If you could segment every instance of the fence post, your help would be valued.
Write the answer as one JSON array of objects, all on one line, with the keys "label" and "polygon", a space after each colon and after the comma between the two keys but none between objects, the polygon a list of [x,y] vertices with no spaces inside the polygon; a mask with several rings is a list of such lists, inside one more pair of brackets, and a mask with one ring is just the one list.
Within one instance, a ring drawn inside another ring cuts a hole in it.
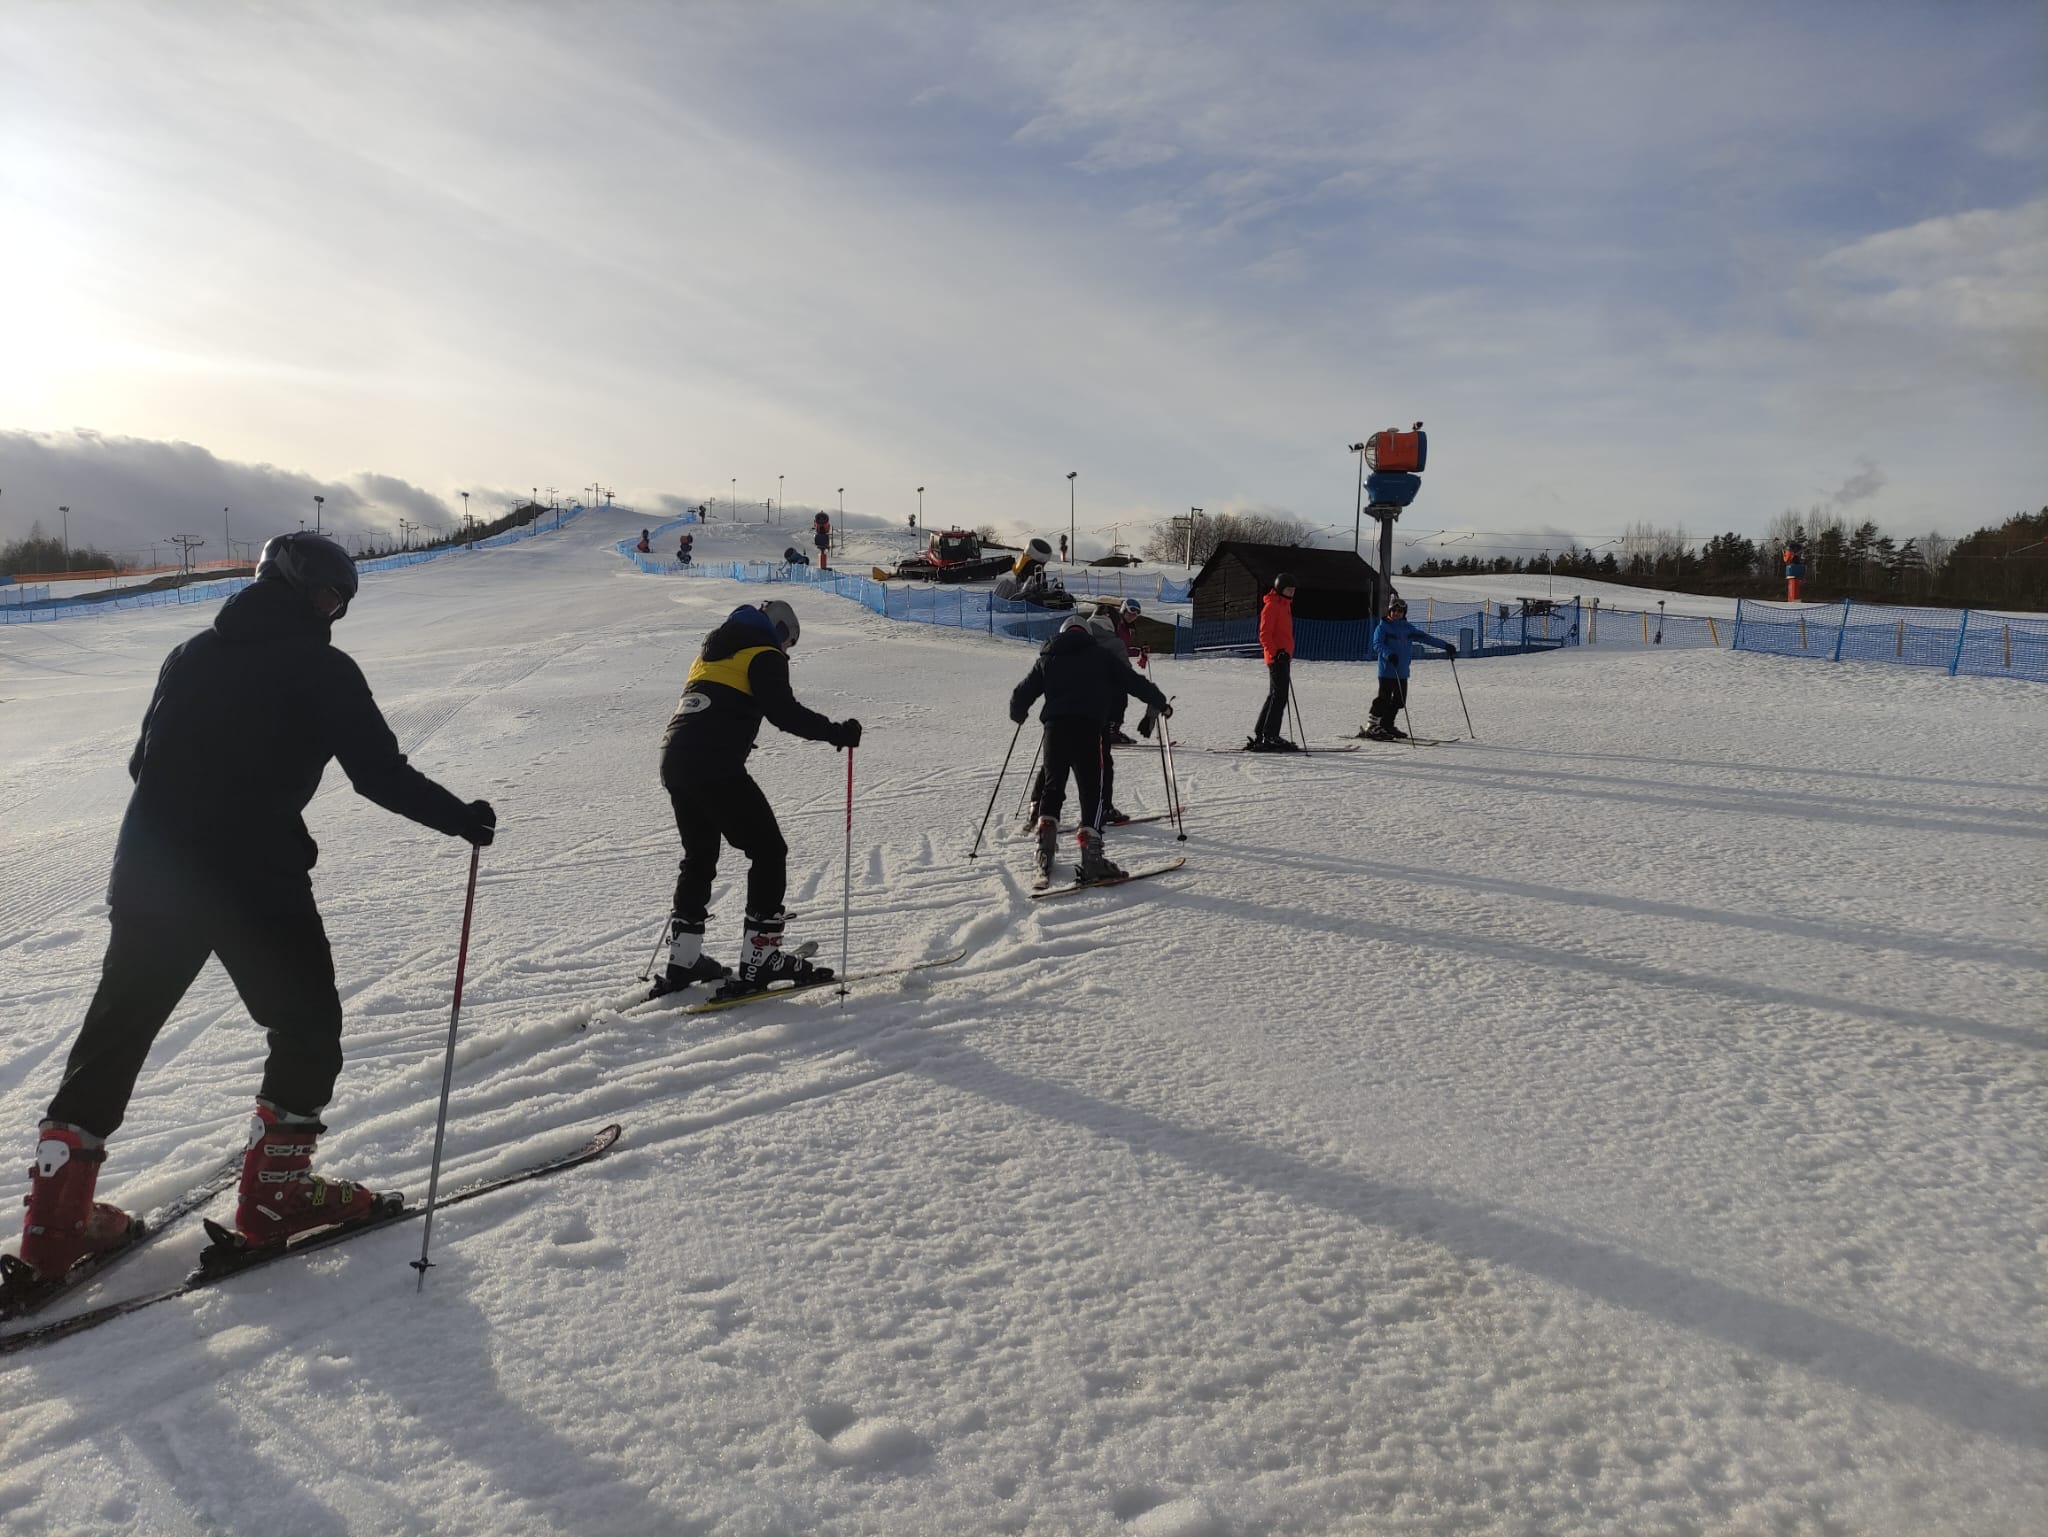
[{"label": "fence post", "polygon": [[1897,630],[1895,648],[1895,657],[1903,658],[1903,645],[1905,629],[1905,623],[1902,618],[1897,625]]},{"label": "fence post", "polygon": [[1707,620],[1710,632],[1710,636],[1715,647],[1718,648],[1718,634],[1714,620],[1710,615]]},{"label": "fence post", "polygon": [[1849,616],[1852,605],[1851,600],[1844,599],[1843,611],[1833,658],[1837,663],[1841,660]]},{"label": "fence post", "polygon": [[1647,610],[1641,612],[1643,643],[1646,647],[1649,643],[1649,630],[1647,620]]},{"label": "fence post", "polygon": [[1731,637],[1731,650],[1739,650],[1744,612],[1744,605],[1747,600],[1738,596],[1738,601],[1735,622]]},{"label": "fence post", "polygon": [[[1957,675],[1963,650],[1970,611],[1967,608],[1961,611],[1956,643],[1949,668],[1950,677]],[[2009,653],[2009,626],[2008,628],[2008,655]]]}]

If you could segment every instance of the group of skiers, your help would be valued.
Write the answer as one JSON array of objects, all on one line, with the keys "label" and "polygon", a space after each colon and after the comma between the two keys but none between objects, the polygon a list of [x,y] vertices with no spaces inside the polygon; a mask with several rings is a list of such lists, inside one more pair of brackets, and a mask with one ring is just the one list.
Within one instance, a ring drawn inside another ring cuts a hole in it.
[{"label": "group of skiers", "polygon": [[[312,1230],[361,1220],[396,1198],[314,1173],[311,1164],[341,1064],[342,1015],[332,955],[310,882],[318,850],[302,818],[329,761],[338,760],[358,792],[385,808],[480,848],[494,842],[497,817],[486,800],[463,800],[408,764],[355,662],[330,642],[358,589],[355,562],[335,541],[301,531],[268,541],[251,585],[227,600],[210,628],[173,649],[163,665],[128,766],[134,786],[117,841],[108,896],[111,931],[99,983],[38,1133],[19,1258],[38,1278],[53,1279],[131,1239],[132,1217],[94,1198],[107,1140],[119,1127],[152,1043],[209,957],[218,957],[269,1045],[242,1164],[234,1231],[250,1246],[273,1247]],[[746,768],[763,720],[798,737],[852,750],[863,738],[859,720],[832,721],[794,698],[787,663],[801,626],[787,601],[738,606],[704,639],[663,736],[659,769],[682,843],[658,993],[716,980],[724,997],[831,980],[833,971],[784,948],[787,847],[767,799]],[[1077,882],[1121,878],[1103,843],[1105,828],[1125,819],[1113,806],[1113,752],[1132,698],[1147,705],[1141,735],[1173,713],[1131,632],[1141,605],[1132,598],[1066,619],[1010,696],[1009,715],[1020,728],[1041,699],[1044,770],[1031,795],[1037,879],[1051,881],[1069,776],[1079,795]],[[1272,681],[1253,741],[1283,752],[1294,579],[1282,574],[1266,597],[1260,632]],[[740,949],[731,969],[704,954],[709,899],[725,843],[749,858]],[[1456,650],[1408,626],[1398,599],[1375,634],[1382,683],[1373,718],[1391,734],[1414,639]]]},{"label": "group of skiers", "polygon": [[[1255,752],[1296,752],[1303,748],[1283,734],[1291,693],[1291,664],[1295,651],[1292,608],[1298,585],[1293,573],[1278,573],[1262,599],[1258,639],[1268,671],[1268,691],[1244,750]],[[1408,621],[1407,601],[1396,595],[1389,601],[1386,617],[1374,625],[1369,644],[1377,667],[1378,691],[1368,710],[1369,725],[1358,734],[1370,740],[1405,740],[1408,735],[1395,724],[1397,715],[1405,708],[1414,646],[1418,643],[1440,649],[1453,660],[1457,654],[1456,644],[1440,639]]]}]

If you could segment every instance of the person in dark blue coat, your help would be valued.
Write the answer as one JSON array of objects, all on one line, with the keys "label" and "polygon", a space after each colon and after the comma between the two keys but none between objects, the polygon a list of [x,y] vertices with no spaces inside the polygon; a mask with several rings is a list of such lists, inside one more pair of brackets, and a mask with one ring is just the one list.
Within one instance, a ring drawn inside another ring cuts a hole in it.
[{"label": "person in dark blue coat", "polygon": [[1390,602],[1387,618],[1375,626],[1370,642],[1378,665],[1378,693],[1369,710],[1370,724],[1362,735],[1373,740],[1403,740],[1406,736],[1394,722],[1405,706],[1414,644],[1419,643],[1443,650],[1451,658],[1457,654],[1455,645],[1409,623],[1407,602],[1397,596]]},{"label": "person in dark blue coat", "polygon": [[1127,696],[1143,700],[1167,718],[1172,708],[1157,686],[1130,667],[1121,655],[1106,651],[1079,615],[1068,618],[1010,699],[1010,719],[1022,726],[1033,702],[1043,696],[1044,776],[1038,807],[1036,866],[1040,886],[1049,885],[1056,849],[1058,823],[1070,771],[1078,784],[1080,803],[1080,859],[1075,878],[1082,882],[1119,878],[1124,872],[1107,859],[1103,849],[1103,769],[1109,750],[1105,734],[1107,723]]},{"label": "person in dark blue coat", "polygon": [[227,600],[209,628],[171,650],[162,666],[128,766],[134,787],[118,834],[108,892],[110,934],[100,980],[39,1131],[19,1258],[43,1280],[57,1279],[81,1260],[121,1246],[131,1235],[128,1215],[94,1199],[96,1176],[156,1036],[210,957],[219,961],[269,1042],[234,1225],[252,1245],[280,1245],[295,1234],[370,1215],[378,1197],[352,1182],[327,1180],[310,1172],[315,1142],[342,1063],[342,1012],[331,951],[309,877],[319,852],[302,818],[329,762],[338,760],[358,793],[392,812],[481,848],[495,838],[496,814],[483,800],[465,802],[408,763],[355,661],[331,644],[330,632],[358,591],[354,561],[334,540],[300,531],[267,542],[253,583]]}]

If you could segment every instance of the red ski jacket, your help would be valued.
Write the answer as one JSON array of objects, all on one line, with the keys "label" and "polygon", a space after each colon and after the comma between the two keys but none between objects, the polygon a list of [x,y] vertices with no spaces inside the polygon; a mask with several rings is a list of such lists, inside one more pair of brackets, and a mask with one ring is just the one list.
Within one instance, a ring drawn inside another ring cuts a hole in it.
[{"label": "red ski jacket", "polygon": [[1294,651],[1291,610],[1291,600],[1278,591],[1268,591],[1263,600],[1258,633],[1265,661],[1270,665],[1276,655],[1283,651],[1292,656]]}]

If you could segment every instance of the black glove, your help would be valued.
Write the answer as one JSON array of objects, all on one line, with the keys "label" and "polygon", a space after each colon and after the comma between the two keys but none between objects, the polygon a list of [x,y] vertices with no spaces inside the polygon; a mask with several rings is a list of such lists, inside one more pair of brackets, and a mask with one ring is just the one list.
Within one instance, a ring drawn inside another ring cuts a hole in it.
[{"label": "black glove", "polygon": [[857,719],[849,719],[835,725],[830,740],[835,749],[849,749],[858,747],[862,739],[862,725]]},{"label": "black glove", "polygon": [[467,806],[464,824],[458,834],[473,846],[481,848],[490,846],[494,841],[497,818],[494,810],[488,802],[478,799]]},{"label": "black glove", "polygon": [[1448,658],[1455,659],[1458,653],[1456,645],[1452,643],[1446,643],[1445,652]]},{"label": "black glove", "polygon": [[1029,715],[1029,706],[1022,708],[1013,708],[1010,712],[1010,717],[1014,723],[1020,726],[1025,723]]}]

